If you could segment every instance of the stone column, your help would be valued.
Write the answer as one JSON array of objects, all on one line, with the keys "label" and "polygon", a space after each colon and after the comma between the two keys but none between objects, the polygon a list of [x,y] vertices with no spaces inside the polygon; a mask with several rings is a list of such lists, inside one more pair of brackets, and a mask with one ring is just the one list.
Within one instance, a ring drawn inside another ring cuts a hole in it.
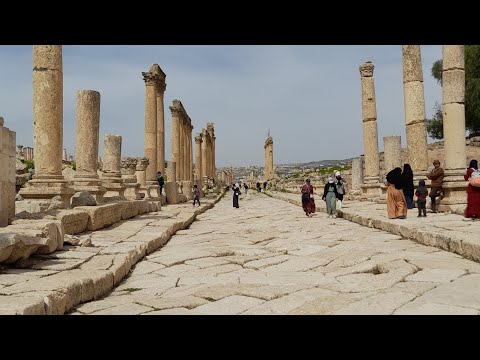
[{"label": "stone column", "polygon": [[202,166],[202,179],[203,181],[204,177],[208,177],[208,153],[207,149],[208,145],[208,140],[207,136],[206,129],[202,128],[202,134],[201,132],[202,140],[201,148]]},{"label": "stone column", "polygon": [[114,197],[125,201],[123,181],[121,177],[121,149],[122,137],[118,135],[106,134],[104,135],[102,181],[107,192],[104,196],[105,198],[110,197]]},{"label": "stone column", "polygon": [[363,193],[369,198],[379,197],[381,193],[379,179],[380,172],[379,167],[378,139],[376,106],[374,82],[373,72],[375,67],[370,60],[359,67],[361,77],[362,99],[363,132],[364,150],[364,159],[365,163],[364,184],[362,188]]},{"label": "stone column", "polygon": [[354,158],[352,161],[352,186],[351,193],[359,195],[361,192],[361,186],[363,183],[363,157],[357,157],[359,158]]},{"label": "stone column", "polygon": [[165,172],[165,144],[164,121],[164,93],[166,89],[166,85],[165,80],[166,76],[164,72],[158,67],[157,71],[159,76],[157,82],[156,94],[157,114],[157,171],[160,171],[164,176]]},{"label": "stone column", "polygon": [[[98,204],[103,204],[103,195],[107,192],[106,188],[102,186],[102,182],[99,178],[97,171],[97,164],[99,141],[100,103],[100,93],[92,90],[81,90],[77,92],[76,107],[76,145],[75,149],[76,159],[76,171],[74,177],[74,192],[87,191],[94,197]],[[66,158],[66,150],[64,150],[64,155]]]},{"label": "stone column", "polygon": [[59,195],[66,206],[70,207],[70,200],[74,192],[62,175],[63,124],[63,83],[62,60],[62,45],[33,45],[33,111],[35,162],[35,175],[19,193],[24,199],[34,199],[45,202],[58,195]]},{"label": "stone column", "polygon": [[157,150],[156,152],[157,144],[157,114],[156,77],[151,71],[149,72],[142,72],[143,77],[146,85],[145,108],[145,120],[144,143],[144,156],[149,159],[149,164],[146,171],[146,177],[147,183],[150,182],[156,181]]},{"label": "stone column", "polygon": [[[63,161],[67,161],[67,152],[65,148],[63,150],[63,155],[62,159]],[[98,146],[97,147],[98,149]]]},{"label": "stone column", "polygon": [[213,178],[214,180],[216,175],[215,164],[215,141],[214,124],[212,123],[207,123],[207,131],[209,132],[211,141],[210,148],[210,173],[209,177]]},{"label": "stone column", "polygon": [[272,176],[273,170],[273,139],[270,135],[265,142],[264,148],[265,152],[265,180],[270,180],[274,177]]},{"label": "stone column", "polygon": [[[121,163],[121,171],[123,182],[125,189],[125,196],[127,200],[140,200],[141,198],[139,192],[140,184],[137,182],[136,171],[137,164],[139,159],[135,158],[128,157],[126,158],[122,158]],[[145,175],[145,170],[143,172]]]},{"label": "stone column", "polygon": [[16,155],[18,155],[20,157],[25,157],[23,149],[23,145],[17,145],[17,150]]},{"label": "stone column", "polygon": [[466,154],[465,117],[465,64],[464,45],[443,45],[443,52],[442,94],[443,104],[443,120],[445,161],[444,165],[445,175],[443,187],[445,198],[441,200],[439,210],[451,210],[462,209],[466,203],[466,183],[463,178],[467,164]]},{"label": "stone column", "polygon": [[137,158],[136,169],[136,173],[135,173],[137,181],[137,183],[139,183],[141,187],[145,187],[146,185],[146,170],[149,164],[149,159],[145,157],[141,158]]},{"label": "stone column", "polygon": [[178,190],[176,174],[177,173],[176,168],[176,163],[172,161],[168,161],[166,171],[167,180],[165,183],[165,189],[166,199],[167,203],[172,204],[178,204]]},{"label": "stone column", "polygon": [[[172,160],[176,165],[179,161],[180,153],[180,139],[181,117],[180,119],[181,114],[180,109],[176,108],[174,102],[174,106],[169,107],[171,111],[172,117]],[[175,179],[179,178],[179,169],[175,166],[176,170]]]},{"label": "stone column", "polygon": [[384,144],[384,173],[386,174],[390,171],[397,167],[402,167],[402,159],[401,154],[402,156],[401,141],[401,136],[388,136],[383,138]]},{"label": "stone column", "polygon": [[427,172],[428,164],[427,131],[425,111],[423,76],[420,45],[402,45],[403,72],[404,94],[404,100],[408,161],[415,175],[424,179]]},{"label": "stone column", "polygon": [[9,224],[9,220],[15,217],[16,174],[16,133],[5,127],[3,117],[0,117],[0,197],[0,227],[4,227]]},{"label": "stone column", "polygon": [[195,151],[195,167],[196,171],[195,178],[197,180],[202,180],[203,177],[202,172],[202,153],[201,155],[202,148],[202,138],[201,133],[200,133],[195,136],[195,142],[196,146]]},{"label": "stone column", "polygon": [[179,156],[179,160],[176,164],[178,175],[177,180],[180,181],[184,180],[184,162],[185,150],[184,152],[185,143],[184,139],[185,133],[185,120],[183,114],[182,115],[180,123],[180,139]]}]

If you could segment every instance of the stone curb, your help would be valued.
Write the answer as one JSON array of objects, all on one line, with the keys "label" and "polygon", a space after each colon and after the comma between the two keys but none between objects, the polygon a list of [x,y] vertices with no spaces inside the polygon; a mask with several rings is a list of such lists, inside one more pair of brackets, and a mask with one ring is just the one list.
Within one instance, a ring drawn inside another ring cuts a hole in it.
[{"label": "stone curb", "polygon": [[98,254],[112,257],[112,264],[105,270],[100,270],[87,261],[77,269],[68,270],[49,276],[43,277],[35,281],[34,290],[31,286],[30,281],[0,288],[0,315],[14,314],[23,315],[61,315],[71,310],[77,305],[97,299],[108,293],[127,276],[131,268],[145,256],[153,252],[168,242],[171,237],[179,230],[187,228],[196,218],[200,214],[213,207],[223,197],[224,193],[220,193],[212,202],[206,203],[185,218],[180,213],[174,223],[169,224],[168,228],[159,228],[157,233],[146,233],[145,238],[151,237],[146,241],[136,241],[132,239],[122,242],[120,247],[118,244],[108,246],[101,250]]},{"label": "stone curb", "polygon": [[[401,236],[407,239],[413,240],[424,245],[436,247],[440,249],[458,254],[467,259],[480,262],[480,238],[472,238],[476,236],[468,237],[455,231],[430,227],[432,228],[415,229],[401,224],[401,220],[383,218],[376,216],[366,216],[358,214],[351,210],[343,209],[337,212],[338,216],[344,219],[367,227],[374,228],[388,232],[392,234]],[[301,201],[292,199],[277,194],[269,193],[267,195],[279,200],[286,201],[297,206],[301,206]],[[326,207],[317,206],[316,211],[325,211]]]}]

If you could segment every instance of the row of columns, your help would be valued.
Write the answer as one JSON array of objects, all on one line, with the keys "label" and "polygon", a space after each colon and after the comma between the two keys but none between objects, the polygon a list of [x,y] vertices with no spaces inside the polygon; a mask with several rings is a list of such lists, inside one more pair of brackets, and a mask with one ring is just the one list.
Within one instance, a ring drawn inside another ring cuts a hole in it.
[{"label": "row of columns", "polygon": [[34,156],[34,149],[31,147],[25,147],[22,145],[18,145],[16,146],[17,148],[16,155],[20,157],[22,157],[26,160],[30,161],[33,160]]},{"label": "row of columns", "polygon": [[[443,45],[443,52],[442,96],[445,158],[444,166],[446,176],[444,180],[445,199],[441,202],[447,206],[465,203],[465,183],[462,176],[466,163],[465,124],[465,68],[464,45]],[[427,135],[421,53],[419,45],[403,45],[402,53],[405,118],[408,162],[417,178],[425,178],[428,170],[428,158]],[[379,195],[380,175],[376,105],[373,73],[374,67],[370,60],[359,67],[361,77],[363,130],[365,170],[362,188],[367,197]],[[401,165],[401,140],[399,136],[384,137],[386,172]]]},{"label": "row of columns", "polygon": [[186,112],[180,100],[175,99],[170,107],[172,118],[172,161],[176,163],[176,179],[183,181],[193,181],[193,162],[192,139],[192,132],[193,128],[190,118]]}]

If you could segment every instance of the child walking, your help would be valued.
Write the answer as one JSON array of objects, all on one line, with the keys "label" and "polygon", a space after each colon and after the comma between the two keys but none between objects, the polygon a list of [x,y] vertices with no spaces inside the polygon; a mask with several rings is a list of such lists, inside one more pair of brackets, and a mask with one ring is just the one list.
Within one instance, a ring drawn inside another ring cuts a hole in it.
[{"label": "child walking", "polygon": [[197,201],[198,203],[198,207],[200,207],[200,203],[199,196],[200,198],[200,193],[199,189],[198,189],[196,184],[194,185],[193,194],[193,206],[195,206],[195,202]]},{"label": "child walking", "polygon": [[420,179],[419,184],[419,185],[415,193],[417,197],[418,217],[422,217],[422,213],[423,213],[423,217],[426,217],[426,199],[428,195],[428,191],[425,185],[425,181]]}]

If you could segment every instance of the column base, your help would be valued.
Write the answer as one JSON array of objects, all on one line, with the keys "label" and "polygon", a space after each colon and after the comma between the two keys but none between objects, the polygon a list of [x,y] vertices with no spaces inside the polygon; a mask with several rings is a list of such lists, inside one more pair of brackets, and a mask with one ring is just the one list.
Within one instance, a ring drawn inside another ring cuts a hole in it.
[{"label": "column base", "polygon": [[146,183],[146,187],[149,188],[149,193],[152,199],[158,199],[160,195],[159,190],[160,188],[157,181],[147,181]]},{"label": "column base", "polygon": [[102,187],[102,181],[98,178],[83,178],[74,176],[73,187],[75,192],[79,192],[84,191],[89,192],[95,199],[98,206],[104,203],[103,197],[107,190],[103,185]]},{"label": "column base", "polygon": [[362,197],[366,198],[367,199],[376,199],[380,197],[382,193],[381,185],[384,184],[379,182],[379,177],[364,177],[364,182],[361,186],[362,192]]},{"label": "column base", "polygon": [[75,192],[74,189],[69,186],[69,182],[65,180],[62,175],[45,175],[47,176],[38,177],[34,176],[32,180],[28,181],[25,187],[20,189],[19,193],[24,199],[31,200],[40,200],[43,202],[49,201],[56,196],[60,196],[66,207],[70,209],[70,201]]},{"label": "column base", "polygon": [[123,185],[123,181],[121,177],[109,177],[104,174],[102,178],[102,185],[106,188],[106,192],[104,196],[105,201],[118,200],[126,200],[124,194],[125,188]]},{"label": "column base", "polygon": [[165,188],[166,198],[166,202],[169,204],[177,204],[178,202],[178,190],[177,183],[175,182],[166,182],[164,186]]},{"label": "column base", "polygon": [[140,200],[141,198],[140,193],[139,195],[140,184],[136,183],[125,183],[123,184],[125,188],[124,195],[125,196],[127,200]]},{"label": "column base", "polygon": [[443,184],[444,198],[438,202],[438,211],[450,211],[455,212],[461,207],[465,207],[467,203],[467,197],[466,190],[468,183],[464,180],[463,176],[465,172],[464,169],[458,169],[454,170],[445,170],[445,176],[443,180]]},{"label": "column base", "polygon": [[192,183],[189,181],[183,181],[183,193],[187,198],[187,200],[192,200],[193,198],[192,187]]},{"label": "column base", "polygon": [[380,189],[381,193],[378,199],[376,199],[376,202],[380,204],[385,204],[388,202],[386,201],[387,195],[387,187],[384,183],[380,183]]}]

